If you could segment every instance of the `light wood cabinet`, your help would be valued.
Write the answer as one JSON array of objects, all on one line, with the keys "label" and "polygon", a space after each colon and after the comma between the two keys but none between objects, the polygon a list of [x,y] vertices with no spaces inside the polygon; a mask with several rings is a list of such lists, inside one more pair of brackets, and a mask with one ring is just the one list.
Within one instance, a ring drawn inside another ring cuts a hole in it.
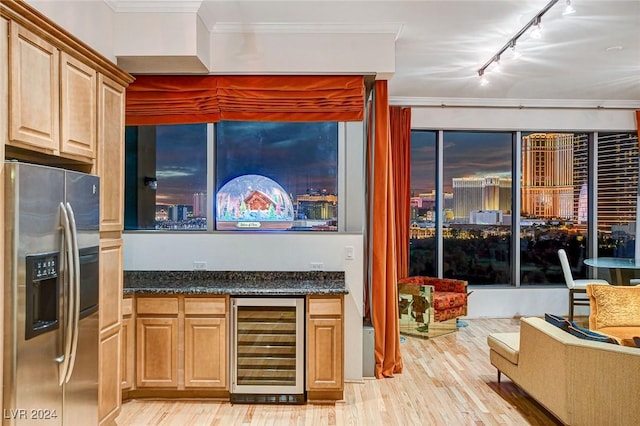
[{"label": "light wood cabinet", "polygon": [[130,390],[135,388],[135,358],[136,354],[135,341],[135,320],[133,304],[134,298],[132,297],[123,298],[122,305],[122,310],[121,347],[121,388],[124,390]]},{"label": "light wood cabinet", "polygon": [[174,390],[199,389],[227,390],[227,381],[228,298],[224,296],[212,297],[197,297],[181,296],[163,297],[136,297],[136,337],[136,389],[147,388],[170,388]]},{"label": "light wood cabinet", "polygon": [[177,366],[178,362],[177,344],[178,330],[178,317],[143,317],[137,316],[136,321],[136,339],[137,343],[136,358],[136,384],[138,388],[145,387],[169,387],[176,388],[178,384]]},{"label": "light wood cabinet", "polygon": [[99,175],[107,178],[101,180],[101,200],[109,200],[101,203],[100,220],[100,232],[122,232],[124,224],[124,145],[125,87],[113,80],[99,73],[98,78],[98,136],[97,171]]},{"label": "light wood cabinet", "polygon": [[121,384],[120,376],[121,372],[120,355],[121,346],[120,337],[121,319],[122,315],[120,303],[111,302],[122,298],[122,239],[100,239],[99,277],[99,364],[99,417],[102,425],[108,423],[118,415],[121,405]]},{"label": "light wood cabinet", "polygon": [[307,301],[307,388],[309,400],[331,400],[342,399],[344,383],[343,376],[344,353],[343,338],[343,296],[308,296]]},{"label": "light wood cabinet", "polygon": [[61,126],[60,149],[61,154],[68,154],[83,158],[90,162],[95,158],[96,141],[97,97],[96,89],[97,73],[94,69],[65,52],[60,53],[60,102]]},{"label": "light wood cabinet", "polygon": [[99,359],[98,380],[99,384],[98,393],[98,397],[99,401],[98,408],[99,421],[100,425],[109,424],[111,419],[115,418],[118,414],[121,406],[120,373],[119,369],[120,365],[119,361],[120,345],[119,333],[114,333],[106,337],[100,339],[99,348]]},{"label": "light wood cabinet", "polygon": [[11,20],[10,29],[10,75],[12,76],[10,85],[9,136],[9,144],[23,148],[32,149],[55,155],[59,154],[60,141],[59,126],[59,95],[60,91],[59,66],[59,50],[52,44]]},{"label": "light wood cabinet", "polygon": [[[123,278],[122,274],[123,266],[123,252],[122,239],[118,238],[115,239],[103,238],[100,241],[100,255],[99,266],[100,270],[99,293],[99,306],[100,330],[101,334],[108,333],[119,330],[121,323],[122,314],[120,301],[122,297],[123,287]],[[113,303],[114,299],[118,303]]]},{"label": "light wood cabinet", "polygon": [[227,316],[227,302],[225,297],[208,298],[185,298],[184,303],[185,318],[184,323],[184,355],[185,387],[227,388],[227,340],[228,336],[227,329],[228,325]]},{"label": "light wood cabinet", "polygon": [[227,322],[225,318],[185,318],[185,387],[220,387],[225,388],[227,384],[226,364],[226,334]]}]

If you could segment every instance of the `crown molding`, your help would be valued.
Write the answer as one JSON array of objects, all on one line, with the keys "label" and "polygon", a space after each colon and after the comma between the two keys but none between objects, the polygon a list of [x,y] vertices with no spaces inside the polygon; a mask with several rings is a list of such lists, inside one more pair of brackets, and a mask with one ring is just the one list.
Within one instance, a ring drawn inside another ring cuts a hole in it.
[{"label": "crown molding", "polygon": [[146,0],[142,1],[138,0],[103,0],[115,13],[163,12],[182,13],[197,13],[202,3],[202,0]]},{"label": "crown molding", "polygon": [[640,101],[636,100],[601,100],[563,99],[559,100],[553,99],[515,99],[493,98],[445,98],[415,97],[389,97],[389,104],[397,106],[420,107],[461,108],[512,108],[523,109],[530,108],[553,109],[615,109],[636,110],[640,108]]}]

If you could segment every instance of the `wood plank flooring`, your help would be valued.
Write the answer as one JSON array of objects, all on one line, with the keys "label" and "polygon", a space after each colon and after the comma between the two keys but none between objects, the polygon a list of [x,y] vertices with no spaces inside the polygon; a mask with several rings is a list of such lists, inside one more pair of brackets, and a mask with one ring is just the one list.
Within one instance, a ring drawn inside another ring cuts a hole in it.
[{"label": "wood plank flooring", "polygon": [[131,400],[123,404],[122,411],[116,422],[119,426],[149,425],[160,426],[257,425],[352,425],[373,426],[444,425],[448,426],[467,425],[557,425],[561,424],[504,376],[501,384],[497,384],[497,372],[489,363],[486,336],[493,332],[518,331],[519,319],[474,319],[464,321],[469,325],[454,333],[431,339],[405,337],[402,346],[404,372],[393,377],[379,380],[365,379],[363,383],[345,383],[345,400],[332,405],[245,405],[206,401]]}]

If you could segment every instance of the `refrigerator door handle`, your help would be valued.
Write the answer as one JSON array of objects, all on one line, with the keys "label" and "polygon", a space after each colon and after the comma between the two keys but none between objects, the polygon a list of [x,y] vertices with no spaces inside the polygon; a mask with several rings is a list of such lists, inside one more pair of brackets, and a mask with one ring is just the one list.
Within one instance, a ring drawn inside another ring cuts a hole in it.
[{"label": "refrigerator door handle", "polygon": [[77,352],[79,328],[80,304],[80,275],[79,264],[80,266],[79,255],[78,240],[76,223],[74,213],[71,204],[67,202],[66,207],[69,217],[73,248],[73,257],[72,261],[74,272],[73,279],[70,284],[73,288],[72,296],[74,299],[72,321],[72,340],[69,364],[65,379],[65,383],[68,383],[74,370]]},{"label": "refrigerator door handle", "polygon": [[64,244],[66,253],[65,258],[68,273],[64,274],[65,280],[63,284],[63,294],[68,293],[63,299],[65,308],[65,312],[63,313],[64,325],[64,351],[62,355],[55,360],[61,362],[59,366],[59,384],[61,387],[64,383],[69,369],[69,364],[72,345],[72,328],[73,324],[71,320],[72,312],[76,310],[74,306],[75,300],[73,293],[73,282],[75,282],[75,270],[73,264],[73,247],[70,223],[68,213],[64,204],[61,201],[60,205],[62,226],[64,234]]}]

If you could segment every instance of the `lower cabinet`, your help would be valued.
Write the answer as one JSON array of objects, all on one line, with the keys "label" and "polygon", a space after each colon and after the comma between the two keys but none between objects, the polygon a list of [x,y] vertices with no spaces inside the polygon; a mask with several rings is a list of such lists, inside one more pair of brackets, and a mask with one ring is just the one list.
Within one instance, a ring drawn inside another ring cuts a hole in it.
[{"label": "lower cabinet", "polygon": [[228,305],[228,299],[223,297],[215,298],[201,298],[185,297],[184,302],[184,387],[227,389],[228,321],[227,317]]},{"label": "lower cabinet", "polygon": [[135,388],[135,359],[136,355],[135,340],[135,322],[133,305],[134,301],[134,297],[125,297],[122,302],[122,312],[123,314],[121,332],[121,390],[130,390]]},{"label": "lower cabinet", "polygon": [[[204,391],[222,398],[229,396],[229,296],[194,296],[190,295],[150,296],[144,295],[123,300],[122,340],[122,355],[120,367],[122,374],[121,388],[128,399],[138,396],[200,396]],[[306,297],[306,388],[308,402],[329,402],[343,399],[344,382],[343,295],[318,296],[311,295]]]},{"label": "lower cabinet", "polygon": [[147,387],[178,387],[178,378],[177,374],[178,360],[177,346],[178,328],[178,318],[171,318],[139,317],[136,319],[138,340],[137,347],[137,379],[136,384],[138,388]]},{"label": "lower cabinet", "polygon": [[227,334],[228,297],[199,297],[177,296],[173,297],[136,297],[136,389],[148,388],[182,390],[194,388],[227,389]]},{"label": "lower cabinet", "polygon": [[307,301],[307,395],[308,400],[338,400],[343,399],[343,389],[344,385],[343,374],[344,356],[343,333],[343,296],[308,296]]}]

